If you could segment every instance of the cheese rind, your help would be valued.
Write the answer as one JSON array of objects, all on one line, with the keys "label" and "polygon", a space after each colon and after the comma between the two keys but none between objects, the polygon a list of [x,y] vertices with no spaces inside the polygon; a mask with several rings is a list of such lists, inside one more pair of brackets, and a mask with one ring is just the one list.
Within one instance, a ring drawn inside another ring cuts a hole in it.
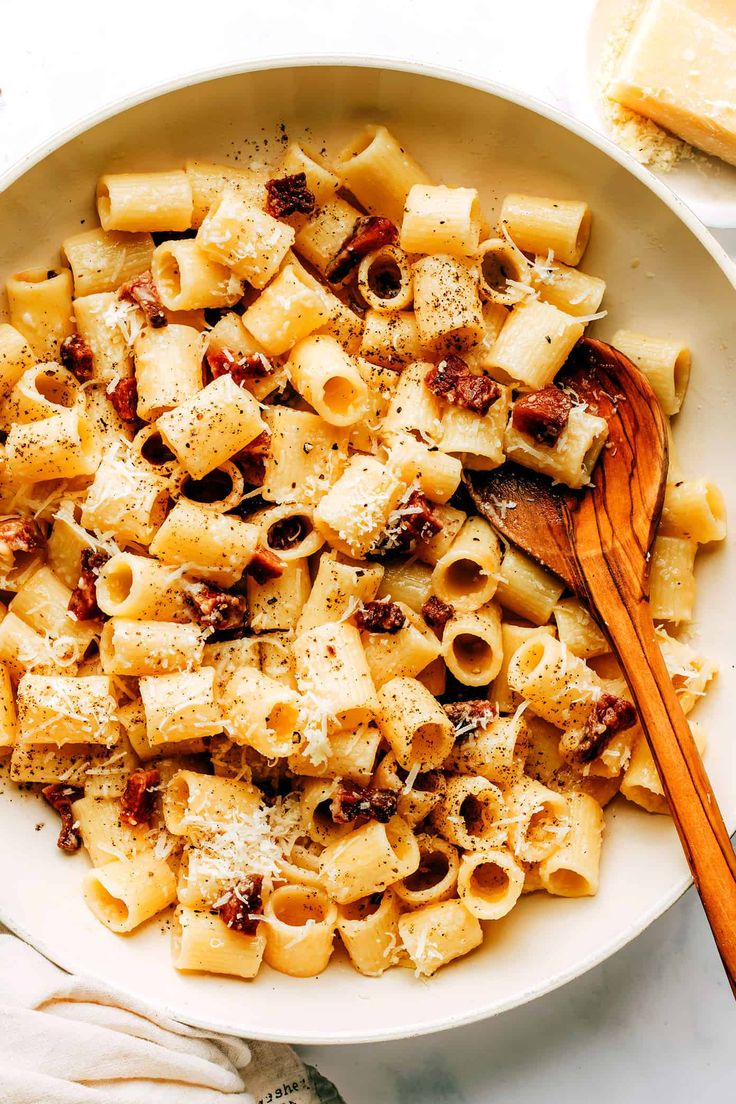
[{"label": "cheese rind", "polygon": [[650,0],[636,25],[608,91],[610,98],[651,119],[693,145],[736,165],[736,25],[727,0]]}]

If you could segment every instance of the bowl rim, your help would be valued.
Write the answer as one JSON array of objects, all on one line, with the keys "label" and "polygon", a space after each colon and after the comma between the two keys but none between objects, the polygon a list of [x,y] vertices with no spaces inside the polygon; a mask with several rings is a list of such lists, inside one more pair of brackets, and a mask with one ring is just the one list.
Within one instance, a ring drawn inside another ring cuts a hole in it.
[{"label": "bowl rim", "polygon": [[[658,197],[696,237],[736,291],[736,264],[708,229],[682,199],[662,181],[604,135],[572,115],[525,92],[474,73],[415,60],[373,55],[328,54],[302,55],[271,55],[249,61],[192,70],[161,82],[146,85],[106,102],[103,106],[64,126],[16,160],[0,176],[0,194],[43,160],[95,126],[140,105],[188,87],[250,73],[282,69],[339,68],[383,70],[449,82],[490,94],[557,124],[607,155]],[[642,933],[649,925],[665,913],[694,882],[690,874],[686,872],[635,924],[573,966],[497,1006],[449,1018],[440,1014],[419,1028],[383,1030],[379,1032],[299,1036],[298,1045],[352,1045],[414,1038],[480,1022],[528,1003],[569,983],[603,962]],[[167,1002],[154,1002],[124,987],[115,986],[120,995],[194,1027],[242,1037],[242,1028],[226,1020],[215,1023],[189,1015],[182,1021],[179,1012]],[[77,973],[76,965],[45,942],[37,940],[5,914],[0,905],[0,922],[55,964],[70,973]],[[248,1036],[259,1040],[293,1043],[294,1039],[272,1033],[268,1035],[249,1029]],[[736,809],[727,827],[730,835],[736,830]]]}]

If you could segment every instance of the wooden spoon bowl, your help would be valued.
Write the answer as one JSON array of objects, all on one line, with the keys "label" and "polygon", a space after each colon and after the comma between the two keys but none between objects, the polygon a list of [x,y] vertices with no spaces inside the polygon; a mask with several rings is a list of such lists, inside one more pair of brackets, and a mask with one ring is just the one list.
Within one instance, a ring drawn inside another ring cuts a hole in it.
[{"label": "wooden spoon bowl", "polygon": [[649,555],[662,510],[668,465],[666,420],[646,378],[616,349],[598,340],[582,339],[555,382],[609,423],[609,436],[588,488],[575,492],[510,462],[493,471],[466,473],[466,484],[478,512],[488,518],[501,535],[560,577],[587,606],[609,638],[627,680],[667,795],[672,815],[732,987],[736,995],[736,860],[723,820],[658,645],[648,603]]}]

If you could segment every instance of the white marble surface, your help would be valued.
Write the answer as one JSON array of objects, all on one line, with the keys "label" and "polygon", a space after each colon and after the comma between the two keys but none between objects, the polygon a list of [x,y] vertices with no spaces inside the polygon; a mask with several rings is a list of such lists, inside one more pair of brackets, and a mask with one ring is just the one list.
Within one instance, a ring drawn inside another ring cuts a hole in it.
[{"label": "white marble surface", "polygon": [[[566,72],[577,62],[568,32],[589,12],[593,0],[512,0],[451,0],[375,0],[359,4],[352,0],[213,0],[207,5],[191,0],[133,0],[125,5],[86,0],[60,5],[57,0],[0,0],[0,172],[59,130],[116,99],[187,72],[264,57],[320,54],[419,59],[491,77],[565,106]],[[594,1098],[602,1104],[648,1104],[653,1096],[670,1104],[694,1100],[717,1104],[736,1098],[735,1009],[695,894],[691,891],[631,946],[568,987],[493,1021],[428,1038],[354,1048],[304,1048],[304,1055],[340,1086],[349,1104],[524,1104],[537,1099],[574,1104]],[[736,258],[736,230],[718,235]]]}]

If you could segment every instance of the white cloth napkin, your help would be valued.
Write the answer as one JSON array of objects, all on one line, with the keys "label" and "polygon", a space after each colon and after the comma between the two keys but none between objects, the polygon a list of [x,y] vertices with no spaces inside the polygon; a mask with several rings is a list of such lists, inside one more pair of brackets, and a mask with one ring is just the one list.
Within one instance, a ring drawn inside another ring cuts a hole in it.
[{"label": "white cloth napkin", "polygon": [[345,1104],[333,1086],[300,1060],[290,1046],[246,1041],[191,1028],[162,1016],[143,1003],[130,1000],[98,981],[65,973],[13,935],[0,935],[0,1101],[4,1104],[272,1104]]}]

